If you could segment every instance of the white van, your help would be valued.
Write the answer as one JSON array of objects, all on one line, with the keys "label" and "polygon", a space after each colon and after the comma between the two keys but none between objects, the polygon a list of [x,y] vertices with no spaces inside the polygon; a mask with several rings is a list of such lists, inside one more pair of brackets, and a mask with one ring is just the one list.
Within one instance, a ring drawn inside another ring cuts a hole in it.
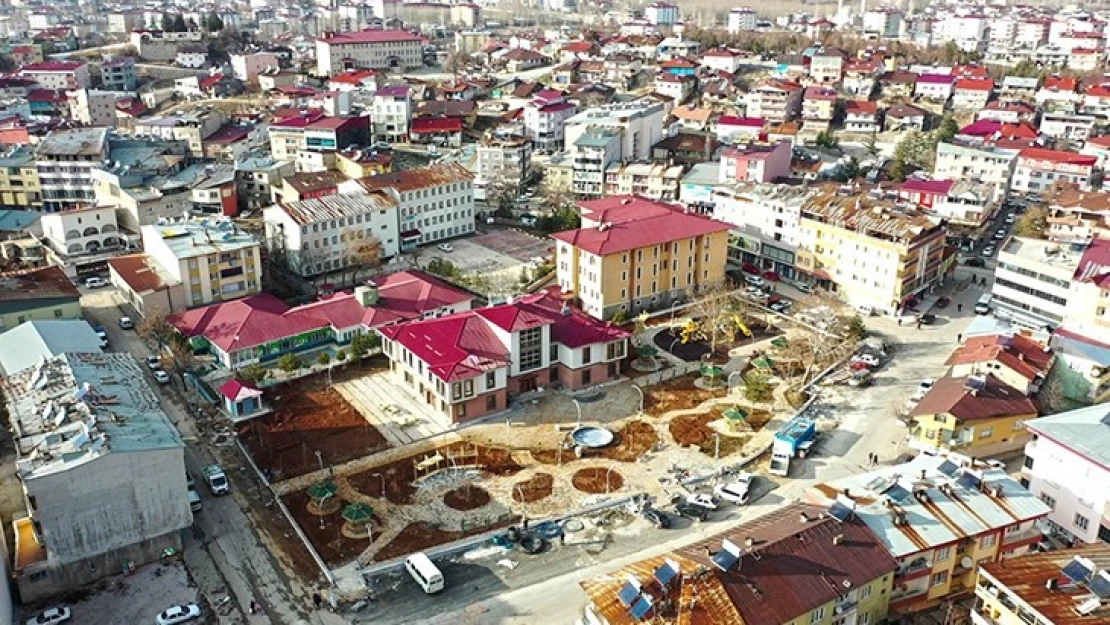
[{"label": "white van", "polygon": [[983,294],[978,300],[974,308],[974,313],[981,315],[988,315],[991,311],[991,304],[992,298],[991,294]]},{"label": "white van", "polygon": [[421,587],[426,594],[434,594],[444,589],[444,579],[442,574],[430,559],[422,551],[411,555],[405,559],[404,564],[405,568],[412,577]]}]

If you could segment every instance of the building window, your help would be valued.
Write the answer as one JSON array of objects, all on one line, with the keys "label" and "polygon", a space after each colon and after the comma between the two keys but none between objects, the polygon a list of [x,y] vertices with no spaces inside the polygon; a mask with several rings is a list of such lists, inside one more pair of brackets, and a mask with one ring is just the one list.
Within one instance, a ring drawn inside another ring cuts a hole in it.
[{"label": "building window", "polygon": [[590,346],[583,347],[582,356],[582,360],[583,364],[589,364],[592,359],[592,351]]},{"label": "building window", "polygon": [[823,620],[825,612],[825,606],[820,607],[815,609],[811,613],[810,623],[817,623]]},{"label": "building window", "polygon": [[951,554],[951,549],[950,545],[945,547],[941,548],[936,551],[936,560],[941,561],[947,560]]},{"label": "building window", "polygon": [[992,437],[993,433],[993,427],[987,427],[980,430],[979,437],[980,439]]},{"label": "building window", "polygon": [[486,374],[486,389],[493,389],[496,385],[496,372],[491,371]]},{"label": "building window", "polygon": [[496,395],[488,395],[486,398],[486,407],[487,411],[496,410],[497,408],[497,399]]},{"label": "building window", "polygon": [[866,599],[870,597],[872,593],[873,587],[870,583],[861,589],[860,593],[861,599]]},{"label": "building window", "polygon": [[1049,508],[1054,510],[1056,502],[1055,498],[1048,495],[1042,492],[1039,497],[1043,503],[1045,503]]},{"label": "building window", "polygon": [[979,548],[988,548],[992,547],[996,544],[997,540],[997,535],[992,533],[984,536],[980,538],[979,543]]},{"label": "building window", "polygon": [[1031,469],[1033,468],[1034,463],[1034,459],[1031,457],[1027,456],[1024,460],[1023,464],[1024,468]]},{"label": "building window", "polygon": [[943,584],[947,582],[948,578],[948,571],[943,571],[937,573],[932,576],[932,586],[938,586]]},{"label": "building window", "polygon": [[542,365],[542,346],[543,340],[542,331],[542,327],[527,329],[519,333],[519,347],[520,351],[519,360],[519,365],[520,371],[529,371],[537,368]]},{"label": "building window", "polygon": [[1085,531],[1089,529],[1089,522],[1088,518],[1076,512],[1074,520],[1074,524],[1076,527]]},{"label": "building window", "polygon": [[470,397],[474,395],[474,383],[472,379],[464,381],[463,386],[463,395],[466,397]]}]

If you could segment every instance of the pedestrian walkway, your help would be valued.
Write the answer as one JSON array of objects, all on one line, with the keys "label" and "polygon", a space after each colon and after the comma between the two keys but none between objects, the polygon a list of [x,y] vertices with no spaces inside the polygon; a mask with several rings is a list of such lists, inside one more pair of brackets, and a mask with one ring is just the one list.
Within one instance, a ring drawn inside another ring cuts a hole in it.
[{"label": "pedestrian walkway", "polygon": [[391,373],[376,373],[355,379],[334,384],[336,391],[361,414],[388,440],[391,446],[398,447],[448,431],[453,425],[447,416],[420,402],[412,390],[403,386],[394,379]]}]

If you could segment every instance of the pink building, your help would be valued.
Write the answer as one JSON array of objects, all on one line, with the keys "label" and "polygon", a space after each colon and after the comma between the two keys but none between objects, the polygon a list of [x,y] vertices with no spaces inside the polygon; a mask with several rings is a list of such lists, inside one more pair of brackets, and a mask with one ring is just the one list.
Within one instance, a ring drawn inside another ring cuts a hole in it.
[{"label": "pink building", "polygon": [[775,144],[754,144],[727,148],[722,152],[720,160],[719,183],[748,182],[770,182],[778,178],[790,177],[792,152],[790,142],[782,141]]},{"label": "pink building", "polygon": [[23,66],[18,72],[19,76],[36,81],[44,89],[69,90],[87,89],[91,86],[89,68],[87,63],[79,61],[47,61]]},{"label": "pink building", "polygon": [[506,409],[512,396],[546,387],[582,388],[617,378],[621,371],[621,362],[628,354],[628,331],[594,319],[566,304],[554,291],[541,291],[507,304],[470,310],[446,316],[378,328],[383,338],[382,351],[390,360],[390,369],[425,403],[457,423],[467,421]]}]

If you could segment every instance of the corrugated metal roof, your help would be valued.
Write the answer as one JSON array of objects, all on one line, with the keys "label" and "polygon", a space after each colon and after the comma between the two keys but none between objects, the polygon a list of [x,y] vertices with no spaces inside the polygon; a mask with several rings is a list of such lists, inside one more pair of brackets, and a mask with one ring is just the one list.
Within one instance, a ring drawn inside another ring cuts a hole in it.
[{"label": "corrugated metal roof", "polygon": [[359,180],[360,184],[366,189],[373,190],[392,188],[399,192],[404,192],[455,183],[465,183],[473,181],[474,176],[461,165],[455,162],[448,162],[430,166],[410,169],[367,177]]},{"label": "corrugated metal roof", "polygon": [[368,191],[359,193],[334,194],[322,197],[277,204],[276,206],[285,212],[299,225],[306,225],[339,218],[364,214],[380,210],[392,210],[397,208],[398,204],[393,198],[383,191]]},{"label": "corrugated metal roof", "polygon": [[[1081,617],[1074,608],[1092,596],[1087,585],[1069,583],[1062,571],[1077,555],[1092,561],[1098,570],[1110,569],[1110,545],[1095,543],[1082,548],[1033,554],[996,563],[985,564],[982,568],[986,575],[1018,597],[1045,619],[1056,625],[1110,624],[1110,604],[1105,603],[1085,617]],[[1048,589],[1047,580],[1058,580],[1055,589]]]},{"label": "corrugated metal roof", "polygon": [[1110,405],[1095,405],[1029,421],[1025,424],[1028,430],[1045,437],[1105,467],[1110,470]]}]

